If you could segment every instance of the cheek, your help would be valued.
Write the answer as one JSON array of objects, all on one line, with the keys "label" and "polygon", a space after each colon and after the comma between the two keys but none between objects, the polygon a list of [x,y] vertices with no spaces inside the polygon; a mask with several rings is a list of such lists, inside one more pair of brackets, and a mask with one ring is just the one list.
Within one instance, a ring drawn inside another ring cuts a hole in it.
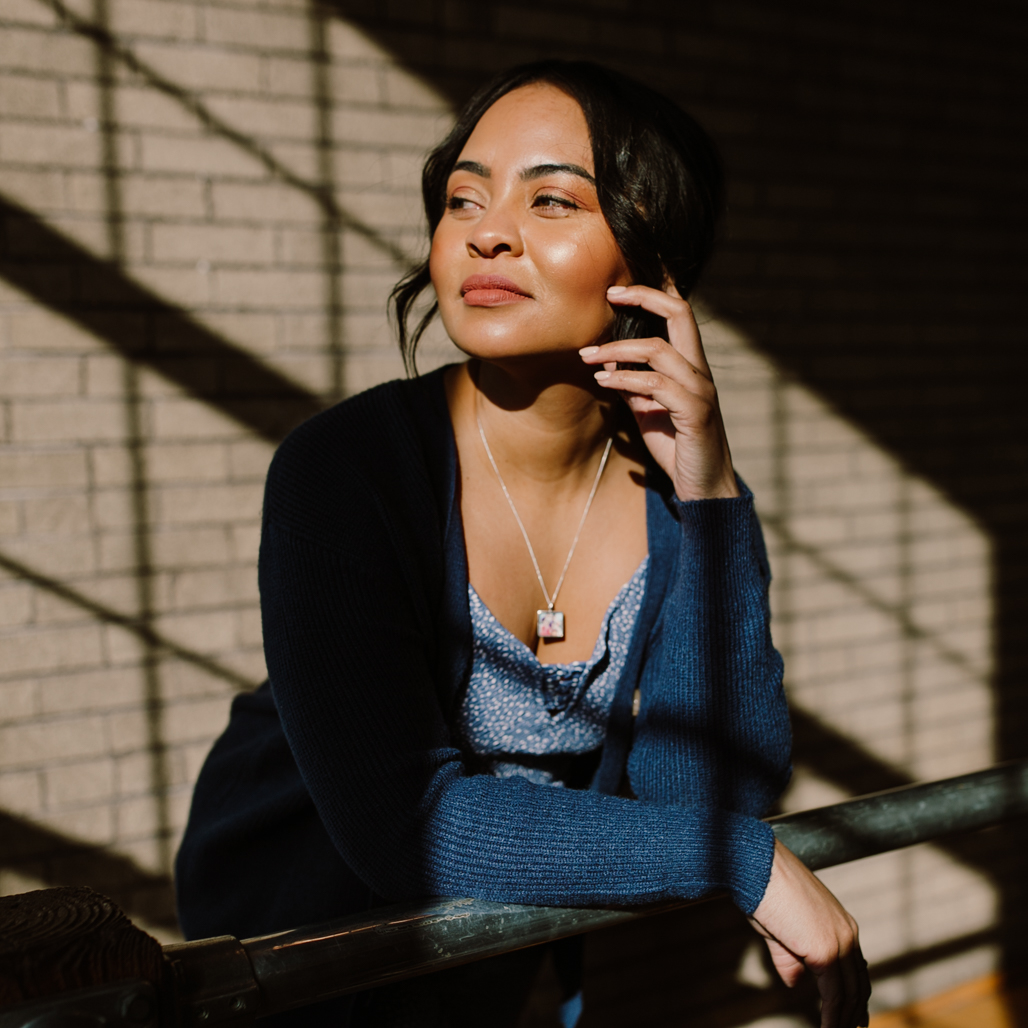
[{"label": "cheek", "polygon": [[442,228],[438,228],[433,236],[429,257],[429,273],[439,306],[440,313],[445,325],[450,321],[455,303],[459,301],[458,262],[453,259],[452,242]]},{"label": "cheek", "polygon": [[556,245],[547,253],[551,281],[558,282],[566,300],[575,304],[583,314],[588,310],[593,317],[605,320],[613,315],[605,297],[608,286],[628,282],[623,259],[612,241],[587,238]]},{"label": "cheek", "polygon": [[429,257],[429,271],[432,283],[438,293],[445,291],[447,269],[452,267],[452,261],[448,260],[447,247],[447,242],[445,234],[440,225],[436,230],[432,238]]}]

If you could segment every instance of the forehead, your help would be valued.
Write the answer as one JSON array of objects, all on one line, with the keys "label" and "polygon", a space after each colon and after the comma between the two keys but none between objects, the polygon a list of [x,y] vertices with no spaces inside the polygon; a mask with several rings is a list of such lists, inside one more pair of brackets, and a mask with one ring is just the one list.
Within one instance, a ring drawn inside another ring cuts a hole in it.
[{"label": "forehead", "polygon": [[534,83],[512,91],[499,99],[483,114],[461,152],[459,159],[474,161],[490,168],[494,177],[506,170],[515,172],[522,168],[545,164],[576,164],[593,173],[594,167],[590,137],[584,115],[578,103],[564,92],[548,84]]}]

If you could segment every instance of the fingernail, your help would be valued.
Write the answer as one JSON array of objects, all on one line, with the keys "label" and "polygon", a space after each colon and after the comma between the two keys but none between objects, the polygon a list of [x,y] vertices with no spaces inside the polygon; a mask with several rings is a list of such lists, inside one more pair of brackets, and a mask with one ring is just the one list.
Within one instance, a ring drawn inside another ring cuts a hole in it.
[{"label": "fingernail", "polygon": [[611,372],[603,370],[601,370],[594,373],[594,376],[597,381],[603,381],[611,377]]},{"label": "fingernail", "polygon": [[592,346],[588,346],[580,349],[579,353],[582,357],[591,356],[599,351],[599,346],[594,345]]},{"label": "fingernail", "polygon": [[619,294],[627,291],[627,287],[615,285],[608,288],[607,293],[608,295],[615,294]]}]

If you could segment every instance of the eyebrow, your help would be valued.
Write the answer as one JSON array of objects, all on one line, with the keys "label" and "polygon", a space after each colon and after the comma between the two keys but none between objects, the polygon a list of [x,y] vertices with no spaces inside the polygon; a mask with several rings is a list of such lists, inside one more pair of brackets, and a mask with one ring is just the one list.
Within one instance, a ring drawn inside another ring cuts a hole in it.
[{"label": "eyebrow", "polygon": [[[524,181],[530,181],[553,173],[566,173],[579,176],[595,186],[595,180],[593,176],[580,166],[574,164],[556,163],[550,163],[533,166],[522,171],[519,177]],[[477,161],[464,160],[456,162],[452,171],[465,171],[483,178],[491,178],[491,170]]]}]

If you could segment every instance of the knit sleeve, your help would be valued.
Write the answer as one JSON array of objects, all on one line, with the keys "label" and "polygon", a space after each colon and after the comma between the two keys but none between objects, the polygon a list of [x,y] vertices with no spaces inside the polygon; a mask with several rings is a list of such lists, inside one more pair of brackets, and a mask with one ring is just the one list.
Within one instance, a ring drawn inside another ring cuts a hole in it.
[{"label": "knit sleeve", "polygon": [[638,904],[671,897],[698,897],[716,890],[727,890],[743,910],[750,913],[761,899],[770,871],[770,829],[752,816],[707,804],[685,807],[536,785],[523,779],[468,774],[450,737],[432,677],[431,597],[425,597],[408,561],[398,556],[385,517],[374,517],[375,496],[349,495],[347,505],[364,513],[347,528],[343,519],[337,546],[298,530],[273,497],[267,502],[259,575],[267,663],[283,727],[302,776],[327,831],[345,861],[379,894],[391,899],[428,895],[465,895],[500,901],[568,905]]},{"label": "knit sleeve", "polygon": [[641,682],[640,709],[627,769],[635,795],[650,801],[722,808],[761,817],[786,786],[790,775],[791,730],[782,683],[782,661],[771,642],[768,592],[770,577],[762,535],[749,490],[743,484],[740,498],[674,502],[680,528],[676,569],[661,614],[658,636]]}]

